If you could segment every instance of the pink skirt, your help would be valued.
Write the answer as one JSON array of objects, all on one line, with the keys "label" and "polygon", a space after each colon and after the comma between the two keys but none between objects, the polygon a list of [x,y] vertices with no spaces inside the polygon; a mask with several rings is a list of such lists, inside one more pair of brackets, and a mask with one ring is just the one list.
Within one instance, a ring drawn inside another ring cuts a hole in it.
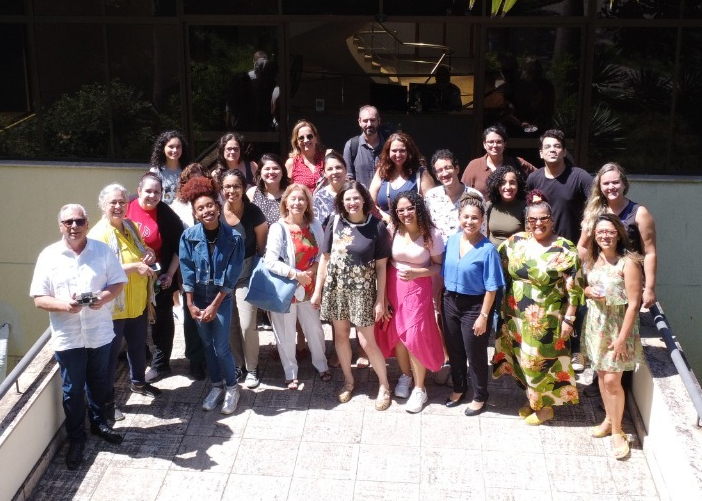
[{"label": "pink skirt", "polygon": [[383,329],[382,323],[375,323],[375,333],[376,341],[386,359],[394,355],[394,347],[400,341],[414,357],[425,367],[435,372],[444,364],[444,356],[441,335],[436,320],[432,297],[432,278],[424,277],[409,281],[403,281],[398,277],[396,268],[388,263],[387,272],[387,297],[395,312],[392,318],[387,324],[387,328]]}]

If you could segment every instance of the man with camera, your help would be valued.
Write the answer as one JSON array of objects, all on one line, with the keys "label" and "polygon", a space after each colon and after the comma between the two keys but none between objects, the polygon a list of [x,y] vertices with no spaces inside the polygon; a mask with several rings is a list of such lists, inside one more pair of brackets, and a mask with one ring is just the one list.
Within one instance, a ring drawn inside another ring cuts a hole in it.
[{"label": "man with camera", "polygon": [[68,469],[76,470],[82,461],[86,437],[84,423],[86,411],[84,392],[87,388],[88,411],[91,432],[109,442],[119,444],[124,438],[107,425],[104,414],[105,397],[108,387],[107,370],[111,341],[114,335],[110,302],[122,291],[127,278],[117,258],[106,244],[88,238],[88,217],[84,207],[71,203],[61,208],[58,219],[62,239],[44,249],[39,255],[30,289],[36,307],[48,311],[56,360],[60,367],[63,385],[63,406],[66,417],[65,424],[70,446],[66,458]]}]

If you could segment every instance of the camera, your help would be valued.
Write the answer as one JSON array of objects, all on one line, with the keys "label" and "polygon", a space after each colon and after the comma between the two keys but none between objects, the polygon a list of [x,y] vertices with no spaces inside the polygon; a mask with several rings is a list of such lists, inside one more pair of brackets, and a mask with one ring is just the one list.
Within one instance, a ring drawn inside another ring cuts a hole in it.
[{"label": "camera", "polygon": [[91,305],[95,303],[99,300],[99,298],[95,293],[91,292],[87,292],[85,293],[81,293],[79,297],[77,299],[78,303],[82,305]]}]

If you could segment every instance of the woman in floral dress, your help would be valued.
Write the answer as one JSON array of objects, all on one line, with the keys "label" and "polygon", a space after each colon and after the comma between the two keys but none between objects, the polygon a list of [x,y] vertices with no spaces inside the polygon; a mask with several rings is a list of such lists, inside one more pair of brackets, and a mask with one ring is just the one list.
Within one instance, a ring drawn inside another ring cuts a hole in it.
[{"label": "woman in floral dress", "polygon": [[576,309],[582,300],[582,273],[579,256],[574,244],[554,233],[551,208],[541,191],[533,190],[527,197],[527,231],[514,234],[499,247],[507,284],[507,294],[503,306],[504,325],[496,337],[493,361],[493,376],[497,378],[506,373],[511,374],[526,391],[529,402],[518,411],[529,425],[539,425],[554,417],[553,406],[578,403],[578,394],[570,358],[570,341]]},{"label": "woman in floral dress", "polygon": [[584,292],[587,299],[588,312],[585,323],[584,338],[586,353],[598,375],[599,384],[606,415],[602,423],[592,428],[591,435],[598,438],[612,435],[612,453],[616,459],[623,459],[629,452],[628,440],[622,429],[621,424],[625,402],[625,394],[621,383],[623,371],[633,370],[642,357],[642,348],[639,336],[639,319],[638,312],[642,298],[642,284],[641,261],[639,255],[629,251],[630,245],[625,229],[617,215],[606,213],[598,216],[591,231],[586,259],[588,270],[588,285]]},{"label": "woman in floral dress", "polygon": [[311,303],[322,308],[321,317],[332,322],[335,334],[335,347],[344,375],[345,383],[338,397],[340,403],[346,403],[351,399],[354,389],[354,380],[351,367],[350,325],[354,324],[361,342],[379,379],[379,390],[375,404],[376,410],[386,410],[390,404],[390,392],[385,361],[374,335],[374,322],[388,322],[391,316],[386,303],[386,265],[391,252],[391,240],[384,223],[369,214],[374,206],[370,195],[364,186],[356,181],[348,181],[336,197],[336,211],[338,215],[331,218],[326,228],[323,247],[323,254],[318,271],[316,288]]}]

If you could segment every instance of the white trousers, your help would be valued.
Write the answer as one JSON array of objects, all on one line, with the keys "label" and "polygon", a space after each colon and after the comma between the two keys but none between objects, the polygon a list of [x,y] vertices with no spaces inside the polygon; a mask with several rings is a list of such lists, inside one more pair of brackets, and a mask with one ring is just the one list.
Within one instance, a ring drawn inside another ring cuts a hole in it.
[{"label": "white trousers", "polygon": [[296,322],[299,321],[305,335],[311,355],[312,363],[318,372],[326,372],[328,368],[325,352],[324,335],[321,323],[319,310],[314,308],[309,301],[292,303],[289,313],[280,313],[270,312],[271,322],[276,340],[278,349],[286,380],[298,379],[298,366],[296,358]]}]

